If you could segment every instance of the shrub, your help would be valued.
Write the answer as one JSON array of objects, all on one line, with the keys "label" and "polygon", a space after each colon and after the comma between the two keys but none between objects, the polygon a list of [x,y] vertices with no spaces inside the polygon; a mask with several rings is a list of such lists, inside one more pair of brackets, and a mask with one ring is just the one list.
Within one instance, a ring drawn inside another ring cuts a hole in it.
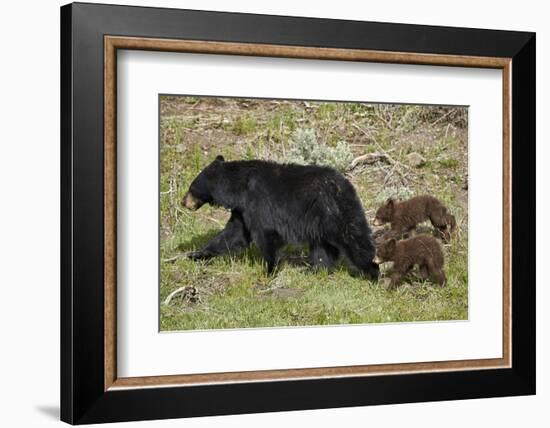
[{"label": "shrub", "polygon": [[340,171],[346,170],[353,159],[352,153],[347,143],[343,141],[339,141],[335,147],[331,147],[325,144],[318,142],[316,134],[313,129],[303,129],[299,128],[294,131],[291,137],[291,148],[286,161],[305,165],[310,164],[328,166]]}]

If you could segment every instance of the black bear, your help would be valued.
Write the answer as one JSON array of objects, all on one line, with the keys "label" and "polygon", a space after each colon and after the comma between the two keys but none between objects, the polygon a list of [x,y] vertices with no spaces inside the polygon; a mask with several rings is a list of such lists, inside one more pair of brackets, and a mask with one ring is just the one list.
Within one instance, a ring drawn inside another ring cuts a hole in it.
[{"label": "black bear", "polygon": [[202,249],[190,254],[191,258],[204,259],[243,249],[253,242],[257,245],[267,264],[268,274],[272,273],[276,267],[278,252],[285,244],[309,244],[311,262],[316,266],[331,268],[342,254],[362,273],[376,279],[379,274],[378,264],[373,263],[375,248],[362,206],[353,186],[345,177],[332,168],[312,165],[279,164],[274,162],[257,160],[225,162],[222,156],[218,156],[192,182],[182,202],[187,209],[195,210],[206,203],[231,209],[231,216],[225,228]]},{"label": "black bear", "polygon": [[374,225],[378,226],[387,223],[391,223],[391,228],[390,237],[399,238],[403,233],[415,231],[417,224],[429,219],[434,226],[439,230],[446,242],[450,241],[450,232],[453,232],[456,226],[455,217],[448,213],[447,209],[437,198],[427,195],[421,195],[402,202],[398,202],[391,198],[377,210],[374,221]]},{"label": "black bear", "polygon": [[374,261],[378,263],[393,261],[394,263],[391,277],[390,288],[395,288],[406,274],[417,264],[420,269],[420,274],[423,279],[430,279],[434,282],[440,285],[444,285],[447,280],[443,271],[444,259],[443,252],[439,243],[434,237],[425,235],[418,235],[418,236],[400,241],[393,238],[385,242],[378,247]]}]

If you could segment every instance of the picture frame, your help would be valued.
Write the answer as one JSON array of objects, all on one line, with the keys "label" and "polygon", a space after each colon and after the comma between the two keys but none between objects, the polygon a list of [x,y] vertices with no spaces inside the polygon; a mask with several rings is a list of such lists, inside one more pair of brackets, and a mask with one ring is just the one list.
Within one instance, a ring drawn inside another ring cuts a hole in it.
[{"label": "picture frame", "polygon": [[[385,404],[535,394],[535,37],[533,33],[212,12],[74,3],[61,7],[61,420],[76,424]],[[499,69],[503,72],[503,292],[503,358],[399,364],[310,368],[128,378],[118,378],[116,368],[117,329],[116,262],[116,210],[117,50],[133,50],[422,65],[436,65]]]}]

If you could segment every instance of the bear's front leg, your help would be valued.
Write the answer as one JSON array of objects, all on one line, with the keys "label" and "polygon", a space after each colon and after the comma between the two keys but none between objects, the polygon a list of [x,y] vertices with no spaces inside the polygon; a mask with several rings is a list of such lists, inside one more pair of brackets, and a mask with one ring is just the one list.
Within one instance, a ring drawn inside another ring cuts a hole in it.
[{"label": "bear's front leg", "polygon": [[229,253],[235,253],[249,246],[250,240],[250,235],[239,212],[234,211],[224,229],[209,242],[203,249],[189,253],[188,258],[195,260],[202,260]]},{"label": "bear's front leg", "polygon": [[445,274],[442,269],[432,264],[428,266],[430,277],[434,283],[439,284],[437,285],[444,286],[446,283],[446,278]]},{"label": "bear's front leg", "polygon": [[271,276],[274,272],[277,264],[277,259],[278,251],[284,244],[280,236],[276,231],[268,230],[264,230],[256,233],[254,239],[259,248],[262,255],[267,264],[267,274]]},{"label": "bear's front leg", "polygon": [[412,266],[408,262],[404,261],[395,261],[394,264],[393,271],[391,275],[391,280],[388,289],[394,289],[400,284],[402,279],[410,270]]}]

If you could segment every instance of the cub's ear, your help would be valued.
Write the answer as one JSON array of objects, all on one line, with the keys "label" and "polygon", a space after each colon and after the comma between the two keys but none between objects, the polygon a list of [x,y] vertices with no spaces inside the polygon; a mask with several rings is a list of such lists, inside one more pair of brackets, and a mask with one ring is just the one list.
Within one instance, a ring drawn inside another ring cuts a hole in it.
[{"label": "cub's ear", "polygon": [[386,204],[388,207],[393,209],[394,204],[394,200],[393,198],[389,198],[386,203]]},{"label": "cub's ear", "polygon": [[223,162],[225,161],[224,157],[222,155],[218,155],[215,159],[216,161]]},{"label": "cub's ear", "polygon": [[396,245],[397,242],[395,238],[391,238],[387,243],[387,247],[391,252],[395,251]]}]

